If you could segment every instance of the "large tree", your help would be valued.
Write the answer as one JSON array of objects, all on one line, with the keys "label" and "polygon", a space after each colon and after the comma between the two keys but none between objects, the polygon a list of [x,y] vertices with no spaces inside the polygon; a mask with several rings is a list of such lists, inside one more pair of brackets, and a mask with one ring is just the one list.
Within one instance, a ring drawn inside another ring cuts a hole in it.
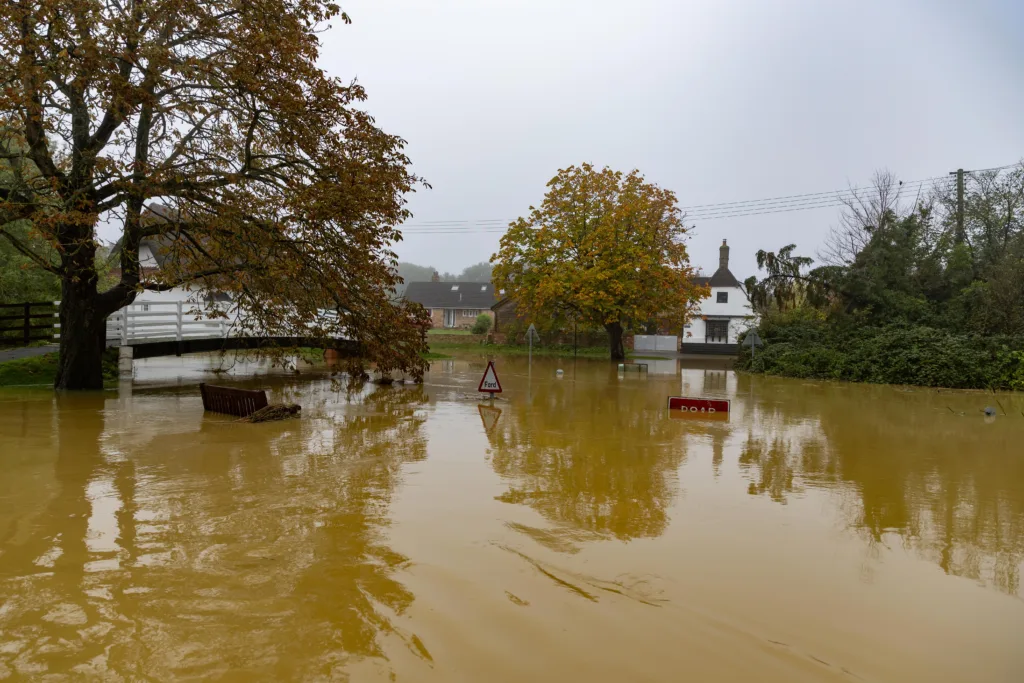
[{"label": "large tree", "polygon": [[[228,291],[245,314],[238,333],[356,338],[381,370],[422,372],[423,314],[417,307],[392,301],[396,260],[388,245],[401,237],[396,227],[407,217],[403,196],[419,182],[409,171],[402,140],[380,130],[360,105],[366,96],[361,86],[329,77],[317,66],[320,33],[332,19],[349,22],[336,4],[319,0],[7,0],[0,5],[0,144],[5,181],[0,184],[0,238],[61,280],[61,346],[57,388],[99,388],[106,318],[145,289],[162,290],[188,283],[196,290]],[[120,228],[120,280],[101,292],[96,265],[97,225]],[[139,267],[139,243],[156,237],[169,253],[157,275],[145,275]],[[39,240],[27,241],[12,227],[28,220]],[[145,210],[157,202],[167,209],[155,213]]]},{"label": "large tree", "polygon": [[624,174],[606,167],[599,171],[589,164],[562,169],[548,184],[548,191],[540,207],[530,207],[530,215],[515,220],[501,239],[499,252],[492,257],[494,286],[516,301],[523,318],[561,318],[604,327],[609,336],[612,359],[624,359],[623,332],[657,318],[670,328],[681,328],[707,290],[694,284],[685,243],[687,232],[674,193],[645,181],[639,170]]}]

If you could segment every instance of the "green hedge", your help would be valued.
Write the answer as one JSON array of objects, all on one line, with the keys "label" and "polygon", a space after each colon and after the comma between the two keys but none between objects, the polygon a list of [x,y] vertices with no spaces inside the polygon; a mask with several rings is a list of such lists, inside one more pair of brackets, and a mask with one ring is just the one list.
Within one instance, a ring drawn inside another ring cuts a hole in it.
[{"label": "green hedge", "polygon": [[742,348],[738,366],[749,371],[796,377],[939,387],[1008,390],[1024,390],[1024,339],[960,334],[925,326],[897,325],[874,327],[838,324],[808,316],[790,316],[781,320],[773,320],[762,323],[759,333],[764,343],[752,359],[749,349]]}]

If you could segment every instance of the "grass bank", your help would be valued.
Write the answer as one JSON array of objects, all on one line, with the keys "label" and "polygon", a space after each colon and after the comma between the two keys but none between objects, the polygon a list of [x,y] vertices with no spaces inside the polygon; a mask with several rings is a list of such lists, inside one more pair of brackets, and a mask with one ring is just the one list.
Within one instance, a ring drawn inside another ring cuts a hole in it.
[{"label": "grass bank", "polygon": [[470,330],[450,328],[432,328],[427,331],[428,336],[469,336],[473,333]]},{"label": "grass bank", "polygon": [[[529,345],[490,344],[486,345],[474,342],[460,343],[442,342],[444,343],[430,343],[430,350],[431,354],[440,352],[453,351],[476,352],[486,354],[513,356],[524,356],[530,353]],[[609,359],[609,351],[608,347],[579,347],[574,351],[573,346],[547,346],[543,347],[535,345],[532,352],[534,356],[559,357],[580,357]]]},{"label": "grass bank", "polygon": [[[39,385],[53,385],[56,376],[58,359],[58,353],[54,352],[43,355],[20,359],[0,362],[0,386]],[[117,366],[117,349],[109,349],[104,353],[103,362],[104,384],[116,383],[118,377]]]}]

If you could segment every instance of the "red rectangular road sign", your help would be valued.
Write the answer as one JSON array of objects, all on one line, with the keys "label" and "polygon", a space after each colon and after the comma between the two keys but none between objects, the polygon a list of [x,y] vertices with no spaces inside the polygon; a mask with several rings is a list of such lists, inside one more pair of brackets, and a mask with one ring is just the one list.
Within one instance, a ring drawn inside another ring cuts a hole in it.
[{"label": "red rectangular road sign", "polygon": [[712,413],[706,412],[690,412],[682,410],[670,410],[668,413],[669,418],[673,420],[687,420],[703,422],[728,422],[730,419],[730,413],[726,412],[716,412]]},{"label": "red rectangular road sign", "polygon": [[668,409],[684,411],[691,413],[728,413],[730,410],[730,401],[721,399],[712,399],[681,397],[668,397]]}]

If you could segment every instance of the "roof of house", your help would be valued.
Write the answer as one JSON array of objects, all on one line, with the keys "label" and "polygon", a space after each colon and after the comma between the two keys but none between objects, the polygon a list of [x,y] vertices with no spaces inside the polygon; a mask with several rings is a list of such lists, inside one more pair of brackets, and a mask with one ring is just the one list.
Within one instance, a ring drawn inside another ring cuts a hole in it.
[{"label": "roof of house", "polygon": [[428,308],[454,308],[489,309],[495,301],[495,294],[493,285],[488,282],[412,282],[407,285],[404,296],[408,300],[422,305]]},{"label": "roof of house", "polygon": [[490,306],[491,310],[496,310],[501,307],[506,305],[510,307],[514,310],[517,306],[517,302],[508,296],[503,296],[499,299]]},{"label": "roof of house", "polygon": [[[155,260],[158,268],[163,267],[171,251],[175,237],[171,235],[158,235],[145,237],[140,240],[140,246],[147,247]],[[160,223],[173,223],[177,221],[178,211],[161,204],[151,203],[145,207],[140,218],[142,226],[151,226]],[[111,249],[108,258],[112,265],[116,265],[120,258],[120,254],[124,238],[121,236]],[[151,266],[150,268],[143,268],[143,272],[154,270]]]},{"label": "roof of house", "polygon": [[713,287],[741,287],[741,284],[735,277],[728,268],[719,268],[712,276],[708,277],[705,276],[693,277],[694,282],[699,285],[707,285]]}]

